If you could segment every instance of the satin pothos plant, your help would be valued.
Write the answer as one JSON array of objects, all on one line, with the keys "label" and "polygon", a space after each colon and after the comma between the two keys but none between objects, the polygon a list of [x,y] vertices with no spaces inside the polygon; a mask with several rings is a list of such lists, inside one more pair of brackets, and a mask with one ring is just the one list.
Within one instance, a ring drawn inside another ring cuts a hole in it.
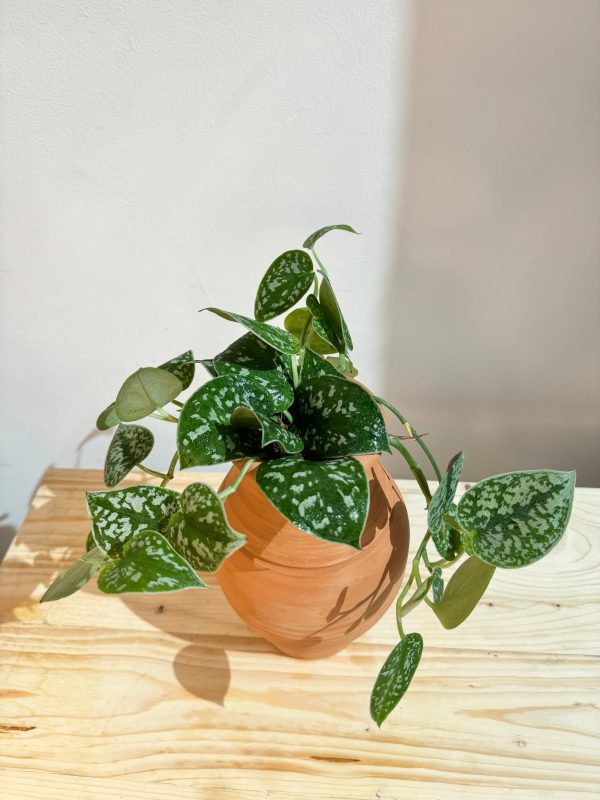
[{"label": "satin pothos plant", "polygon": [[[229,524],[223,500],[237,488],[251,466],[259,461],[255,481],[280,514],[308,535],[357,549],[369,509],[369,488],[363,468],[355,456],[396,449],[406,461],[423,494],[428,511],[428,527],[418,547],[395,609],[400,640],[382,667],[371,694],[371,715],[379,726],[406,692],[421,657],[424,642],[419,632],[404,632],[405,616],[420,603],[426,603],[445,628],[454,628],[466,619],[482,597],[496,569],[522,568],[545,556],[558,542],[568,524],[576,473],[548,470],[513,472],[488,478],[471,487],[456,504],[454,499],[463,463],[462,452],[452,459],[444,475],[423,438],[391,403],[370,393],[351,379],[357,374],[349,356],[354,345],[327,272],[314,247],[332,229],[356,233],[349,225],[332,225],[308,236],[301,249],[288,250],[273,261],[258,287],[253,318],[217,308],[207,310],[247,331],[214,358],[197,361],[191,350],[157,366],[142,367],[126,379],[113,401],[97,418],[99,430],[115,429],[106,457],[104,475],[107,491],[87,493],[91,526],[86,553],[52,583],[41,602],[63,598],[81,588],[96,572],[99,590],[112,594],[131,592],[153,593],[207,588],[199,573],[215,572],[227,557],[244,545],[246,538]],[[236,480],[219,494],[202,482],[191,483],[181,494],[167,487],[176,469],[218,464],[239,459],[245,461]],[[177,446],[166,472],[157,472],[143,464],[153,449],[154,435],[138,421],[151,416],[176,425]],[[135,467],[159,479],[160,484],[114,489]],[[184,401],[178,398],[191,385],[199,362],[210,377]],[[411,447],[419,448],[439,482],[434,493]],[[402,436],[388,432],[381,408],[386,406],[402,428]],[[281,328],[270,321],[288,311]],[[449,581],[443,576],[452,567]]]}]

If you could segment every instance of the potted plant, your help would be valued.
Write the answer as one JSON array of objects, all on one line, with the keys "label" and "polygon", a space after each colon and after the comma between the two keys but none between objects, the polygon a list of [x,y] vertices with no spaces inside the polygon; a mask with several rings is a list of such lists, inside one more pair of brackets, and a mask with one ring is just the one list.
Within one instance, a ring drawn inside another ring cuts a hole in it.
[{"label": "potted plant", "polygon": [[[199,573],[218,572],[221,586],[235,609],[251,626],[289,655],[311,658],[334,653],[373,624],[395,598],[399,641],[380,670],[371,695],[371,715],[379,726],[405,693],[422,656],[422,635],[404,630],[404,617],[422,601],[428,605],[445,628],[455,628],[474,610],[497,568],[524,568],[547,554],[558,542],[570,520],[576,473],[547,470],[513,472],[488,478],[471,487],[457,503],[453,502],[464,458],[459,452],[443,474],[424,440],[395,407],[358,383],[350,355],[353,343],[327,272],[314,247],[320,238],[333,229],[356,233],[348,225],[332,225],[311,234],[301,248],[285,252],[271,264],[258,287],[253,318],[215,308],[208,311],[242,326],[246,332],[213,359],[197,361],[191,350],[156,367],[142,367],[124,381],[113,403],[98,416],[98,429],[116,428],[107,452],[104,475],[108,490],[86,495],[92,525],[85,554],[53,582],[41,602],[67,597],[98,573],[98,588],[105,593],[160,592],[207,588]],[[398,594],[408,553],[408,521],[401,495],[378,458],[392,447],[404,457],[422,492],[428,509],[428,527],[412,561],[408,577]],[[139,421],[148,416],[176,424],[177,447],[165,473],[150,469],[143,464],[153,448],[154,436]],[[183,468],[234,462],[218,493],[199,481],[179,493],[167,488],[178,464]],[[136,467],[157,478],[160,484],[114,489]],[[440,483],[434,493],[410,446],[419,447]],[[178,398],[192,383],[199,362],[210,377],[183,402]],[[282,329],[269,322],[287,312]],[[447,582],[443,574],[458,565]]]}]

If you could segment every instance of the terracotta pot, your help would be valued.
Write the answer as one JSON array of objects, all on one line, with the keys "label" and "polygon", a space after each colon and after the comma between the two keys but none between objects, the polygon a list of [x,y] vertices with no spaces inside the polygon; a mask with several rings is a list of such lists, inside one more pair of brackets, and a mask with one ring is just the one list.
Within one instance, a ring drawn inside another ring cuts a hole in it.
[{"label": "terracotta pot", "polygon": [[[325,657],[340,650],[376,623],[396,597],[405,569],[409,540],[409,523],[404,501],[393,480],[381,464],[378,455],[358,456],[368,477],[370,490],[370,508],[367,523],[361,539],[362,550],[324,541],[299,530],[282,516],[267,499],[255,482],[255,466],[249,471],[236,491],[225,500],[228,518],[233,527],[247,536],[247,544],[224,562],[217,575],[227,599],[242,619],[255,631],[287,655],[305,659]],[[235,462],[223,482],[221,490],[235,479],[243,462]]]}]

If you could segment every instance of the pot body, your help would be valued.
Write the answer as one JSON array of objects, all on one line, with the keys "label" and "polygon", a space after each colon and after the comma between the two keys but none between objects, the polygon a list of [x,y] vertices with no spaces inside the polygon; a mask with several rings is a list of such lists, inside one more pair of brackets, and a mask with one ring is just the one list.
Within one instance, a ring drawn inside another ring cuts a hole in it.
[{"label": "pot body", "polygon": [[[287,655],[305,659],[326,657],[340,650],[375,624],[396,597],[406,567],[409,539],[409,523],[404,501],[395,483],[380,462],[378,455],[358,456],[369,480],[370,506],[367,522],[361,540],[361,550],[321,540],[300,530],[282,516],[268,500],[256,483],[254,466],[247,474],[236,491],[224,501],[231,526],[248,537],[247,544],[226,560],[217,574],[222,589],[233,608],[252,629]],[[229,485],[238,474],[243,462],[235,462],[224,480],[221,489]]]}]

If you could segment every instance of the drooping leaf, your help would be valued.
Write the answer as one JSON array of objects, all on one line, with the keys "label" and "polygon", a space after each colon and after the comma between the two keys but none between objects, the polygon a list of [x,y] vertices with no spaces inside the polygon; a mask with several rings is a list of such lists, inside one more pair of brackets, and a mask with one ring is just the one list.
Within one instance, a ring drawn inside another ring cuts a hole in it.
[{"label": "drooping leaf", "polygon": [[320,338],[323,338],[326,342],[330,342],[334,345],[336,352],[345,349],[341,339],[339,339],[336,332],[330,323],[330,316],[325,311],[317,298],[314,294],[309,294],[306,299],[307,306],[312,315],[312,327],[319,332]]},{"label": "drooping leaf", "polygon": [[[323,354],[332,354],[337,352],[337,347],[320,335],[325,333],[319,325],[313,320],[308,334],[305,341],[306,347],[316,353]],[[310,311],[306,308],[300,308],[294,310],[287,315],[284,321],[285,328],[300,340],[307,320],[312,318]]]},{"label": "drooping leaf", "polygon": [[387,433],[381,411],[369,393],[358,384],[345,380],[342,376],[336,377],[324,375],[303,381],[298,388],[294,416],[299,432],[305,443],[305,453],[318,458],[329,458],[345,455],[381,452],[388,449]]},{"label": "drooping leaf", "polygon": [[[440,556],[445,559],[450,560],[454,559],[463,549],[461,534],[447,522],[443,521],[441,530],[431,534],[436,548]],[[457,505],[452,502],[445,512],[443,517],[449,517],[457,523],[456,516]]]},{"label": "drooping leaf", "polygon": [[455,531],[444,520],[444,516],[449,514],[453,507],[453,501],[464,461],[464,454],[460,452],[452,458],[444,475],[430,503],[428,513],[428,526],[438,553],[444,558],[449,559],[454,558],[458,551],[460,544],[460,535]]},{"label": "drooping leaf", "polygon": [[372,718],[379,727],[397,705],[407,690],[417,669],[423,651],[423,639],[419,633],[413,632],[405,636],[391,652],[379,673],[372,691],[370,709]]},{"label": "drooping leaf", "polygon": [[156,529],[161,530],[168,519],[179,508],[179,494],[169,489],[147,485],[140,485],[119,490],[92,492],[87,493],[88,510],[93,522],[94,539],[101,548],[112,557],[122,554],[124,543],[132,536],[144,529]]},{"label": "drooping leaf", "polygon": [[169,371],[160,368],[146,367],[138,370],[126,379],[118,393],[115,404],[115,410],[118,418],[124,422],[129,422],[144,418],[177,397],[183,389],[181,381]]},{"label": "drooping leaf", "polygon": [[151,431],[140,425],[127,425],[120,423],[116,430],[107,452],[104,468],[104,482],[110,489],[122,481],[133,468],[150,454],[154,445],[154,437]]},{"label": "drooping leaf", "polygon": [[487,563],[504,568],[515,568],[529,565],[546,555],[558,542],[566,529],[571,513],[575,483],[575,472],[565,472],[549,470],[534,470],[509,473],[488,478],[473,486],[461,499],[458,505],[457,517],[461,526],[469,532],[474,553]]},{"label": "drooping leaf", "polygon": [[291,250],[282,254],[271,264],[261,281],[256,296],[254,311],[257,320],[265,322],[286,311],[294,305],[306,294],[312,283],[314,274],[312,261],[309,255],[301,250]]},{"label": "drooping leaf", "polygon": [[193,483],[185,489],[181,497],[181,510],[172,516],[167,527],[166,535],[173,546],[195,569],[207,572],[217,571],[226,558],[245,544],[247,538],[230,527],[225,514],[222,502],[211,488],[201,483]]},{"label": "drooping leaf", "polygon": [[421,601],[423,597],[427,594],[431,585],[432,580],[426,580],[419,585],[411,597],[401,608],[396,610],[396,615],[398,619],[402,618],[412,611]]},{"label": "drooping leaf", "polygon": [[271,398],[271,407],[277,411],[285,410],[292,404],[294,397],[293,389],[286,376],[286,371],[284,365],[284,356],[266,344],[252,333],[248,333],[241,337],[213,359],[213,364],[217,375],[238,375],[244,378],[251,378],[253,382],[259,385]]},{"label": "drooping leaf", "polygon": [[151,530],[144,530],[130,538],[126,543],[121,557],[108,563],[102,570],[98,578],[98,586],[101,591],[111,594],[124,593],[148,593],[180,591],[189,588],[207,588],[205,583],[198,577],[188,562],[176,551],[161,533]]},{"label": "drooping leaf", "polygon": [[459,566],[450,579],[440,601],[435,601],[433,609],[445,629],[450,629],[457,627],[470,615],[477,605],[493,576],[495,568],[485,563],[475,556],[471,556]]},{"label": "drooping leaf", "polygon": [[289,456],[260,464],[255,477],[259,486],[273,505],[291,522],[305,532],[326,540],[359,548],[360,537],[366,521],[369,505],[368,483],[362,466],[357,460],[350,457],[327,461],[308,461],[299,456]]},{"label": "drooping leaf", "polygon": [[312,378],[323,376],[328,376],[339,379],[344,379],[340,372],[329,361],[310,351],[306,350],[303,355],[300,373],[300,380],[306,381]]},{"label": "drooping leaf", "polygon": [[238,429],[231,425],[230,416],[237,407],[244,406],[259,410],[268,415],[275,413],[272,397],[251,379],[232,374],[219,376],[200,387],[188,400],[181,411],[178,424],[177,439],[182,468],[219,463],[259,453],[261,437],[258,431]]},{"label": "drooping leaf", "polygon": [[289,454],[293,454],[301,452],[304,446],[302,439],[292,431],[283,427],[271,418],[246,406],[242,406],[233,412],[230,419],[234,428],[249,429],[260,429],[262,433],[261,446],[263,448],[272,443],[278,444],[283,451]]},{"label": "drooping leaf", "polygon": [[105,555],[99,548],[95,546],[87,552],[58,576],[49,587],[41,598],[40,603],[58,600],[73,594],[86,585],[106,559]]},{"label": "drooping leaf", "polygon": [[350,334],[331,284],[328,278],[324,276],[320,284],[319,297],[320,304],[328,321],[330,327],[334,332],[336,339],[340,346],[340,350],[352,350],[353,344]]},{"label": "drooping leaf", "polygon": [[109,429],[119,424],[120,421],[116,413],[114,402],[101,412],[97,419],[96,426],[101,431]]},{"label": "drooping leaf", "polygon": [[195,364],[193,352],[189,350],[180,355],[160,365],[159,368],[168,371],[180,380],[184,390],[189,387],[193,380],[195,372]]},{"label": "drooping leaf", "polygon": [[359,235],[351,226],[342,224],[337,225],[332,225],[321,228],[312,234],[304,241],[303,246],[306,249],[312,249],[317,241],[325,234],[332,230],[341,230],[353,233]]},{"label": "drooping leaf", "polygon": [[335,356],[331,356],[326,360],[335,367],[337,371],[347,377],[355,378],[359,374],[357,369],[349,358],[346,355],[342,367],[342,358]]},{"label": "drooping leaf", "polygon": [[251,319],[239,314],[228,312],[214,307],[210,307],[202,310],[208,310],[224,319],[237,322],[245,327],[268,345],[282,353],[291,354],[296,354],[299,350],[299,343],[296,337],[291,334],[287,331],[260,321]]},{"label": "drooping leaf", "polygon": [[432,583],[432,599],[434,604],[438,604],[441,600],[443,595],[444,589],[444,581],[441,575],[441,570],[437,574],[433,574]]}]

